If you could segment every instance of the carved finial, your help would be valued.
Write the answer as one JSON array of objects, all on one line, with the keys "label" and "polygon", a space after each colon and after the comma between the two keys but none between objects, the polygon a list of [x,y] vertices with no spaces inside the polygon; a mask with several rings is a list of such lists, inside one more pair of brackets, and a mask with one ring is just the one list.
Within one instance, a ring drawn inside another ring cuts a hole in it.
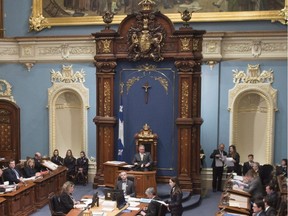
[{"label": "carved finial", "polygon": [[113,21],[114,15],[115,14],[109,11],[106,11],[104,15],[102,17],[104,23],[106,24],[105,29],[110,29],[110,23]]},{"label": "carved finial", "polygon": [[192,17],[193,10],[192,12],[189,12],[186,8],[183,12],[179,11],[180,15],[181,13],[181,18],[185,23],[183,24],[185,28],[189,27],[189,23],[188,23]]},{"label": "carved finial", "polygon": [[157,4],[152,0],[143,0],[141,1],[140,1],[138,5],[141,5],[143,11],[148,11],[152,10],[153,6]]}]

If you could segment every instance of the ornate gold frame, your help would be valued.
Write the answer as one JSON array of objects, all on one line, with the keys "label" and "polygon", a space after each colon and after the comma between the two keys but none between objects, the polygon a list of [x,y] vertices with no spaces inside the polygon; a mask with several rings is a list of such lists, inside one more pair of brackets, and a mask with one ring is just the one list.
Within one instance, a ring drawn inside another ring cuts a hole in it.
[{"label": "ornate gold frame", "polygon": [[[212,12],[194,13],[192,17],[191,22],[212,22],[235,21],[242,21],[265,20],[270,20],[273,22],[278,21],[282,23],[287,25],[288,21],[288,0],[285,0],[285,6],[282,10],[278,11],[275,10],[271,11],[252,11],[230,12]],[[30,30],[40,31],[45,28],[49,28],[53,26],[58,26],[95,25],[99,25],[104,24],[101,16],[72,17],[57,17],[59,18],[44,17],[42,12],[43,10],[42,0],[33,0],[32,13],[29,19],[30,26]],[[171,13],[165,14],[174,22],[183,22],[181,19],[180,13]],[[126,15],[115,15],[114,19],[112,24],[119,24],[123,20]]]}]

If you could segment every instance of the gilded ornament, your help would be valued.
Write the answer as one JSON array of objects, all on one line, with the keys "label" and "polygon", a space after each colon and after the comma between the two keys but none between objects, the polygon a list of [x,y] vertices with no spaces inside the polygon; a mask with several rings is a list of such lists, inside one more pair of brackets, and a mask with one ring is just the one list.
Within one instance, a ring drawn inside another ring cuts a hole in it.
[{"label": "gilded ornament", "polygon": [[102,52],[105,53],[110,53],[111,51],[111,40],[106,40],[108,39],[104,40],[101,40],[102,46]]},{"label": "gilded ornament", "polygon": [[104,116],[107,117],[111,115],[111,87],[109,82],[107,81],[105,81],[104,84],[104,94],[103,92],[104,96]]},{"label": "gilded ornament", "polygon": [[45,28],[49,28],[52,26],[45,26],[42,24],[47,24],[48,22],[46,18],[41,14],[38,14],[38,15],[34,17],[32,16],[30,16],[29,21],[30,26],[29,29],[30,31],[34,30],[36,31],[40,31],[44,29]]},{"label": "gilded ornament", "polygon": [[188,118],[188,104],[189,98],[188,100],[189,92],[189,85],[187,81],[183,81],[181,89],[181,117],[184,118]]},{"label": "gilded ornament", "polygon": [[189,45],[190,43],[190,39],[188,38],[182,38],[180,39],[181,43],[181,51],[189,51],[190,49]]},{"label": "gilded ornament", "polygon": [[62,71],[54,71],[52,68],[51,73],[51,82],[54,83],[84,83],[85,81],[85,73],[83,69],[80,70],[82,71],[73,72],[72,65],[63,65],[62,67]]},{"label": "gilded ornament", "polygon": [[271,69],[268,71],[265,70],[261,72],[259,64],[255,65],[249,65],[248,63],[248,67],[246,73],[244,71],[240,71],[237,69],[233,70],[233,81],[235,84],[242,83],[273,83],[274,79],[273,71]]},{"label": "gilded ornament", "polygon": [[155,18],[152,13],[148,15],[146,14],[138,13],[137,17],[136,15],[137,22],[134,26],[129,28],[128,35],[128,57],[130,60],[137,61],[141,59],[151,59],[156,62],[162,61],[164,58],[162,57],[161,50],[164,45],[164,40],[166,36],[163,26],[156,23]]}]

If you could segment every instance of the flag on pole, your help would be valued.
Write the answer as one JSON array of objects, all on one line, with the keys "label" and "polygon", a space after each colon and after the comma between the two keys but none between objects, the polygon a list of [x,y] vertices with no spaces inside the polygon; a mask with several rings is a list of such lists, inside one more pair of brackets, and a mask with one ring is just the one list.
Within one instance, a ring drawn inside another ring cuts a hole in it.
[{"label": "flag on pole", "polygon": [[123,161],[123,156],[122,158],[124,147],[124,127],[123,110],[122,98],[121,96],[121,100],[119,108],[118,123],[118,161]]}]

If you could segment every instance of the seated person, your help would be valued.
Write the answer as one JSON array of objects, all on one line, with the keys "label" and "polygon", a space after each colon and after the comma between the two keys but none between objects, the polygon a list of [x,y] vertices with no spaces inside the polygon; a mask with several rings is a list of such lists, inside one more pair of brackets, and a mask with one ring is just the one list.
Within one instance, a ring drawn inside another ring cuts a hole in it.
[{"label": "seated person", "polygon": [[287,159],[282,159],[281,161],[281,165],[276,167],[276,175],[284,175],[282,176],[287,177]]},{"label": "seated person", "polygon": [[273,205],[273,201],[267,196],[265,196],[263,200],[265,205],[265,212],[266,216],[275,216],[277,215],[276,213],[276,209],[271,205]]},{"label": "seated person", "polygon": [[132,197],[135,197],[135,189],[134,182],[128,179],[127,177],[127,173],[123,171],[124,172],[121,172],[119,176],[120,176],[121,180],[119,180],[116,182],[115,189],[123,190],[124,191],[124,195],[128,195]]},{"label": "seated person", "polygon": [[0,169],[0,192],[5,192],[6,185],[4,185],[3,176],[3,171],[4,170]]},{"label": "seated person", "polygon": [[76,158],[73,155],[72,150],[68,149],[66,153],[66,155],[64,159],[64,166],[68,167],[67,168],[67,180],[70,181],[74,181],[75,175]]},{"label": "seated person", "polygon": [[248,161],[244,162],[243,167],[243,175],[244,177],[246,173],[251,169],[252,169],[254,161],[252,160],[254,160],[254,156],[253,154],[249,154],[248,157]]},{"label": "seated person", "polygon": [[246,186],[242,186],[243,191],[247,192],[251,194],[251,200],[252,202],[256,200],[256,199],[263,198],[263,189],[260,177],[256,174],[258,173],[253,172],[253,168],[246,173],[246,174],[243,180],[243,181],[248,184]]},{"label": "seated person", "polygon": [[51,161],[56,164],[59,165],[63,165],[63,159],[60,155],[59,157],[59,153],[58,149],[55,149],[53,153],[53,156],[51,157]]},{"label": "seated person", "polygon": [[140,213],[141,215],[148,216],[157,216],[159,213],[161,205],[162,204],[156,201],[157,200],[161,200],[156,194],[155,189],[152,187],[150,187],[146,189],[145,194],[146,194],[148,199],[151,199],[151,201],[148,205],[146,209],[145,207]]},{"label": "seated person", "polygon": [[256,200],[253,204],[253,208],[252,206],[253,212],[253,216],[266,216],[265,211],[265,205],[263,201],[264,200]]},{"label": "seated person", "polygon": [[273,207],[275,209],[277,208],[278,198],[278,194],[276,190],[275,192],[275,186],[272,184],[267,185],[265,188],[267,196],[266,194],[266,196],[269,200],[270,205],[269,206]]},{"label": "seated person", "polygon": [[89,166],[88,162],[88,158],[86,156],[84,151],[81,151],[80,154],[80,159],[79,157],[76,161],[76,174],[75,179],[76,183],[83,184],[85,185],[87,183],[88,177],[88,166]]},{"label": "seated person", "polygon": [[38,177],[41,176],[41,173],[36,171],[35,167],[35,163],[33,159],[31,158],[30,157],[27,161],[25,166],[24,167],[24,173],[23,173],[25,178],[29,178],[34,176]]},{"label": "seated person", "polygon": [[47,167],[42,166],[42,157],[41,153],[37,152],[36,152],[34,156],[34,158],[35,168],[36,172],[40,172],[47,169],[45,168]]},{"label": "seated person", "polygon": [[74,185],[72,182],[68,181],[63,184],[61,193],[59,197],[60,202],[59,203],[58,209],[56,209],[56,211],[65,213],[66,215],[71,209],[76,208],[77,208],[77,204],[80,204],[80,202],[75,200],[72,195],[74,190]]},{"label": "seated person", "polygon": [[17,184],[21,182],[23,182],[23,178],[21,172],[15,168],[15,160],[10,160],[9,163],[9,167],[6,169],[5,170],[3,174],[4,180],[5,181],[9,181],[9,183],[10,185]]},{"label": "seated person", "polygon": [[151,154],[149,152],[145,152],[145,146],[143,145],[139,145],[139,149],[138,147],[139,152],[138,153],[134,155],[134,157],[132,161],[132,163],[134,166],[134,170],[139,171],[147,171],[151,170],[151,167],[153,162]]}]

